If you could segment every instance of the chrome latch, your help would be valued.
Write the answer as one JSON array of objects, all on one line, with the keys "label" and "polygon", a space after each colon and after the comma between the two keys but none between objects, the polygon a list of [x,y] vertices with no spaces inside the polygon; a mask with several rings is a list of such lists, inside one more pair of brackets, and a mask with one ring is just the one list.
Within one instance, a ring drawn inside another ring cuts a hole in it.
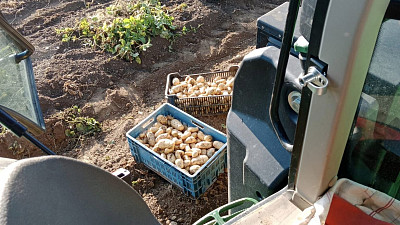
[{"label": "chrome latch", "polygon": [[328,80],[319,70],[314,67],[309,67],[308,72],[307,74],[300,77],[299,76],[299,80],[300,84],[304,87],[307,86],[314,94],[319,95],[323,95],[327,92]]}]

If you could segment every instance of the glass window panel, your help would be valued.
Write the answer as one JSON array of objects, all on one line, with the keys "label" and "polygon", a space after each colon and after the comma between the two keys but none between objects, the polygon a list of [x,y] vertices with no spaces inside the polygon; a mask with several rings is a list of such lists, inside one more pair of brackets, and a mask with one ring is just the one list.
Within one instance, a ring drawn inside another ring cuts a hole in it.
[{"label": "glass window panel", "polygon": [[32,96],[32,90],[36,91],[34,87],[31,86],[31,79],[29,71],[31,65],[28,60],[24,60],[19,63],[16,63],[15,58],[15,54],[19,53],[25,50],[20,48],[6,31],[2,28],[0,28],[0,105],[5,108],[11,110],[20,114],[27,119],[35,123],[40,127],[44,128],[42,121],[41,114],[36,110],[38,106],[34,99],[37,99],[37,96]]},{"label": "glass window panel", "polygon": [[346,177],[363,184],[379,190],[399,199],[400,199],[400,91],[400,46],[399,42],[400,32],[400,21],[391,19],[383,21],[379,34],[363,90],[360,100],[356,117],[353,124],[353,128],[348,141],[339,174],[340,177]]}]

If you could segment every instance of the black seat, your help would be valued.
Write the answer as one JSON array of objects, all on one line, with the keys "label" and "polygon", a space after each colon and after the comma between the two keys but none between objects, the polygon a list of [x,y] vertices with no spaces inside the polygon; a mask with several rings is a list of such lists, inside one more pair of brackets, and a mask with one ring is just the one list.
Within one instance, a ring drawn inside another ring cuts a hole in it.
[{"label": "black seat", "polygon": [[69,158],[57,156],[45,156],[36,158],[27,159],[12,163],[0,172],[0,224],[72,224],[159,224],[137,192],[124,182],[111,174],[97,167]]}]

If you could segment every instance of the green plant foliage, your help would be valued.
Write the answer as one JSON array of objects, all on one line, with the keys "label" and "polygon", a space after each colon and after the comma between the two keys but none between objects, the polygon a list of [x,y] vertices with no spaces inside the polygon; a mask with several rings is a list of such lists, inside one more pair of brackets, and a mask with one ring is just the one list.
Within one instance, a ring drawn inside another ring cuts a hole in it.
[{"label": "green plant foliage", "polygon": [[65,131],[66,136],[71,137],[88,136],[93,135],[102,131],[102,129],[101,125],[98,121],[93,118],[89,117],[82,117],[81,114],[81,110],[77,106],[73,106],[73,107],[67,109],[64,114],[64,118],[65,122],[69,125]]},{"label": "green plant foliage", "polygon": [[0,125],[0,136],[2,136],[6,134],[7,130],[5,126]]},{"label": "green plant foliage", "polygon": [[[84,44],[95,48],[97,47],[129,61],[135,61],[140,64],[141,60],[139,54],[151,47],[151,38],[159,36],[168,40],[172,43],[176,37],[182,34],[186,34],[187,30],[181,32],[176,31],[176,26],[173,25],[174,17],[170,16],[165,6],[161,5],[160,0],[144,0],[134,1],[121,1],[121,2],[106,8],[106,10],[99,11],[92,17],[82,19],[74,28],[64,28],[56,30],[57,34],[61,36],[63,42],[83,40]],[[187,6],[183,5],[178,10],[182,10]]]}]

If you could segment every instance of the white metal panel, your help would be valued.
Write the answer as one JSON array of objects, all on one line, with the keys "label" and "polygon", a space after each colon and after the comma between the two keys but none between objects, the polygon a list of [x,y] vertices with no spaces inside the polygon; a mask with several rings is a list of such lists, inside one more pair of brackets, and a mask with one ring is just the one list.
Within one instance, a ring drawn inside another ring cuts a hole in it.
[{"label": "white metal panel", "polygon": [[312,98],[299,168],[295,185],[297,194],[307,201],[313,203],[328,187],[330,182],[337,174],[341,159],[350,130],[373,51],[380,25],[389,0],[331,0],[328,10],[324,27],[319,56],[321,60],[328,64],[328,73],[329,85],[327,93],[321,96],[316,96]]}]

